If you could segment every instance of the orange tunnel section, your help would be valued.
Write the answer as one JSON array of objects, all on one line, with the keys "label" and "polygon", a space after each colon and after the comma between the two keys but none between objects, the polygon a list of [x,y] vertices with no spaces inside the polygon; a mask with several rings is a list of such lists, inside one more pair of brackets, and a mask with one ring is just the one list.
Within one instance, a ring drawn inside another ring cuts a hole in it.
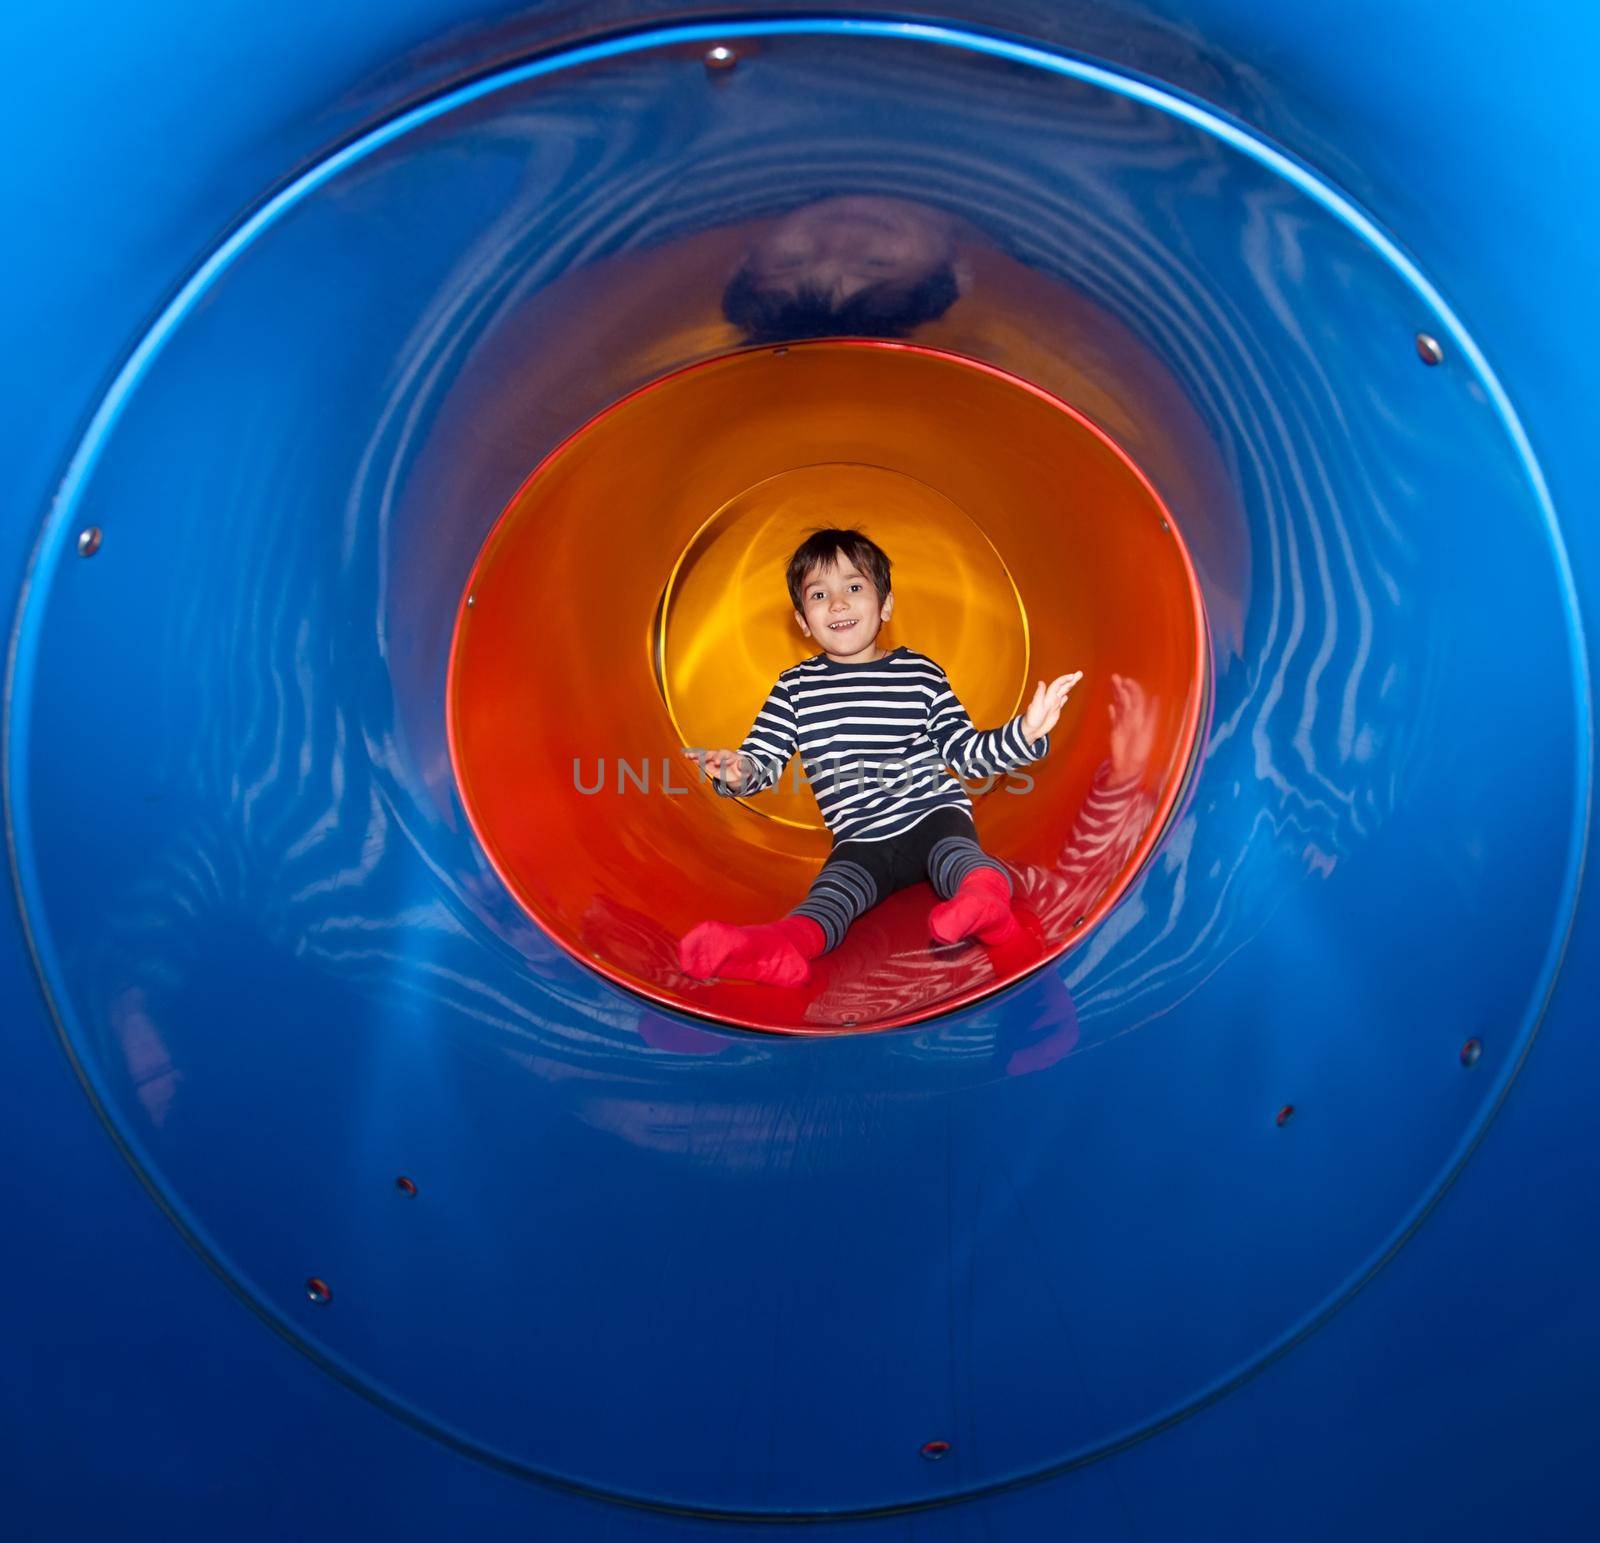
[{"label": "orange tunnel section", "polygon": [[[895,343],[830,341],[742,351],[685,369],[633,392],[573,435],[536,468],[490,533],[463,596],[449,667],[448,712],[453,765],[474,830],[507,886],[544,930],[594,970],[664,1006],[724,1023],[789,1033],[857,1032],[905,1025],[955,1009],[1004,986],[1084,938],[1134,876],[1172,814],[1191,769],[1207,690],[1207,631],[1191,563],[1168,512],[1132,461],[1080,412],[1024,381],[952,354]],[[783,563],[811,528],[855,525],[884,547],[893,562],[896,609],[879,646],[908,645],[938,660],[980,729],[1020,712],[1037,679],[1083,670],[1044,761],[1002,778],[967,782],[982,845],[1008,865],[1030,944],[1000,960],[975,943],[935,946],[927,938],[931,887],[918,883],[873,907],[798,989],[692,979],[677,968],[677,939],[699,920],[771,921],[801,902],[831,843],[795,760],[778,788],[743,801],[719,798],[681,749],[739,745],[778,672],[817,651],[795,624]]]}]

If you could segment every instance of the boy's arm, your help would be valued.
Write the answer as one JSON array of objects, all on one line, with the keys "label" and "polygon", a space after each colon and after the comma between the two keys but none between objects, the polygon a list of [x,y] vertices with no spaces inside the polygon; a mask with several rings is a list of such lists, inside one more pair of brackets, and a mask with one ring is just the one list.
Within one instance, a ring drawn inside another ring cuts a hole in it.
[{"label": "boy's arm", "polygon": [[1024,737],[1021,713],[999,728],[980,732],[976,729],[941,668],[929,705],[927,729],[946,765],[961,776],[985,776],[1008,771],[1042,758],[1049,751],[1049,734],[1031,743]]},{"label": "boy's arm", "polygon": [[782,772],[798,745],[798,722],[781,677],[773,687],[739,750],[744,776],[739,788],[730,788],[717,776],[711,778],[713,788],[719,795],[729,797],[746,797],[776,785]]}]

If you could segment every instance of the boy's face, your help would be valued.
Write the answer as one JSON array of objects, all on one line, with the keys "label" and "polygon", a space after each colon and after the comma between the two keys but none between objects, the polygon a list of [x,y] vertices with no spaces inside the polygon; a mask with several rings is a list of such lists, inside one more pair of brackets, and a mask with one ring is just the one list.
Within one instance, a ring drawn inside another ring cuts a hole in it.
[{"label": "boy's face", "polygon": [[870,661],[875,655],[875,638],[893,611],[893,594],[879,599],[872,581],[846,558],[822,568],[813,568],[802,590],[802,609],[795,614],[803,634],[817,641],[831,658],[848,659],[865,653]]}]

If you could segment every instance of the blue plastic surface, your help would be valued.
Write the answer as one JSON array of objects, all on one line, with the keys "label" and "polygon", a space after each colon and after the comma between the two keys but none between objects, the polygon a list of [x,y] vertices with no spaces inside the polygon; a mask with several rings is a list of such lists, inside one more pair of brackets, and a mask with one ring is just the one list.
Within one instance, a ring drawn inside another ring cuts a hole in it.
[{"label": "blue plastic surface", "polygon": [[[561,1484],[695,1514],[885,1513],[987,1494],[864,1533],[1254,1537],[1334,1487],[1307,1536],[1566,1536],[1593,1511],[1578,1465],[1596,1443],[1581,1304],[1597,1273],[1593,1244],[1565,1215],[1595,1171],[1575,1122],[1593,1065],[1589,910],[1534,1038],[1574,910],[1589,809],[1590,447],[1575,386],[1596,329],[1588,292],[1542,313],[1592,236],[1582,221],[1518,226],[1508,136],[1542,146],[1560,96],[1472,95],[1499,67],[1490,35],[1454,27],[1451,77],[1390,118],[1392,32],[1443,45],[1420,15],[1322,36],[1242,5],[1156,22],[1025,6],[967,10],[979,32],[773,21],[730,80],[707,83],[702,28],[488,67],[609,21],[671,18],[672,7],[556,8],[453,32],[443,8],[341,17],[312,68],[230,28],[68,45],[36,17],[38,70],[11,106],[57,127],[54,171],[11,165],[7,206],[33,212],[9,310],[37,372],[7,385],[15,501],[0,536],[18,613],[7,699],[8,835],[58,1039],[16,933],[5,938],[7,1172],[23,1177],[9,1315],[30,1348],[3,1430],[24,1477],[19,1530],[322,1535],[393,1506],[385,1531],[420,1536],[468,1509],[486,1532],[635,1536],[703,1525],[562,1493]],[[1134,894],[1061,969],[1080,1037],[1063,1055],[1059,997],[1039,978],[939,1025],[864,1039],[790,1043],[690,1026],[597,981],[541,937],[497,888],[460,815],[442,755],[442,651],[461,578],[506,495],[549,442],[645,377],[682,363],[714,286],[635,337],[610,328],[588,374],[542,381],[535,349],[509,374],[492,344],[541,286],[841,187],[924,195],[1126,323],[1192,402],[1223,469],[1223,486],[1167,472],[1174,511],[1217,530],[1201,580],[1239,607],[1194,800]],[[98,1131],[62,1048],[155,1196],[237,1293],[207,1277]],[[125,134],[90,137],[85,106],[148,57]],[[510,392],[539,404],[515,437],[470,432]],[[214,97],[220,49],[239,50],[238,93]],[[992,36],[1011,27],[1066,51],[1034,54]],[[1440,369],[1417,361],[1418,329],[1443,340]],[[84,523],[106,531],[92,560],[72,553]]]}]

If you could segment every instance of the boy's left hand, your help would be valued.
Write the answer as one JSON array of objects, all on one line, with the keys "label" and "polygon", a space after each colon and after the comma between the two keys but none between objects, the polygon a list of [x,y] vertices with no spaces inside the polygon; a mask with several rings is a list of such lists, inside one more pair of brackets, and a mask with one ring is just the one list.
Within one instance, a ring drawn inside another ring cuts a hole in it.
[{"label": "boy's left hand", "polygon": [[1031,702],[1023,716],[1022,727],[1025,739],[1031,744],[1041,739],[1055,727],[1072,687],[1082,679],[1083,671],[1057,677],[1049,683],[1039,682]]}]

